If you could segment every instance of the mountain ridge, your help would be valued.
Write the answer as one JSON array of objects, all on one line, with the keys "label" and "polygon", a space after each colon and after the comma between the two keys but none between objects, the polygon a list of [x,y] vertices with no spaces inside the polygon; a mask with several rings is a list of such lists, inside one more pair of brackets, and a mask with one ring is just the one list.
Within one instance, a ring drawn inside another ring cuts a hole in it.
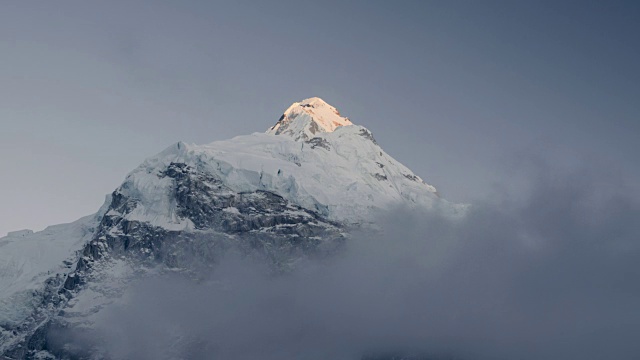
[{"label": "mountain ridge", "polygon": [[[279,272],[294,268],[299,259],[335,252],[348,238],[351,229],[374,226],[376,212],[398,206],[429,209],[451,216],[458,216],[464,212],[464,207],[441,199],[434,188],[390,156],[377,144],[369,130],[353,123],[319,98],[311,98],[293,104],[270,130],[201,145],[178,142],[146,160],[129,174],[121,185],[110,195],[97,213],[70,224],[60,225],[52,234],[20,232],[20,237],[0,238],[0,260],[7,265],[0,272],[0,288],[4,296],[0,302],[0,352],[16,358],[31,358],[40,351],[65,354],[64,349],[50,347],[46,340],[50,326],[78,326],[90,328],[93,318],[103,307],[116,300],[133,277],[158,271],[179,270],[197,275],[196,268],[213,266],[226,251],[238,251],[246,255],[265,257]],[[49,263],[42,263],[36,249],[28,250],[45,240],[60,247]],[[23,283],[11,280],[19,272]],[[9,262],[16,256],[21,259],[21,263]]]}]

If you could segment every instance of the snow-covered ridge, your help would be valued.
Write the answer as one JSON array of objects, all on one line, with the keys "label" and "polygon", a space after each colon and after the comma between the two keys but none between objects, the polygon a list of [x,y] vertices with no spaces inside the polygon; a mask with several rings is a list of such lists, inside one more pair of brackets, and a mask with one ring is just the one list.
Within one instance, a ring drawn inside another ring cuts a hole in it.
[{"label": "snow-covered ridge", "polygon": [[386,153],[376,142],[369,130],[341,116],[335,108],[318,98],[311,98],[290,106],[277,124],[265,133],[256,133],[203,145],[177,143],[155,156],[148,159],[129,175],[118,191],[125,196],[139,200],[137,207],[128,215],[129,220],[142,221],[171,230],[191,230],[193,226],[190,221],[179,217],[172,195],[173,182],[161,175],[171,163],[183,163],[199,171],[212,175],[235,192],[269,191],[279,195],[296,205],[317,213],[331,220],[346,224],[360,224],[372,221],[373,212],[396,206],[416,206],[426,208],[437,208],[446,213],[460,213],[464,207],[439,198],[436,189]]},{"label": "snow-covered ridge", "polygon": [[129,216],[136,216],[130,220],[144,221],[172,230],[189,229],[193,227],[189,221],[176,217],[176,209],[171,197],[173,183],[161,175],[171,163],[183,163],[219,179],[229,188],[237,192],[268,191],[278,194],[292,203],[344,224],[360,224],[370,221],[374,211],[401,205],[429,208],[437,207],[452,213],[460,210],[456,205],[439,198],[434,187],[425,183],[422,179],[383,151],[374,141],[368,130],[360,126],[355,125],[336,128],[334,132],[322,133],[306,142],[296,141],[290,137],[257,133],[202,145],[177,143],[156,156],[147,160],[137,169],[129,175],[120,190],[124,195],[140,200],[139,205]]},{"label": "snow-covered ridge", "polygon": [[45,280],[57,275],[62,276],[71,270],[71,266],[76,260],[75,252],[80,250],[91,238],[95,230],[111,201],[111,196],[107,196],[104,204],[96,214],[84,217],[72,223],[50,226],[43,230],[38,232],[27,230],[12,232],[5,237],[0,238],[0,325],[8,324],[21,321],[31,312],[32,306],[40,300],[34,294],[42,289]]},{"label": "snow-covered ridge", "polygon": [[353,125],[349,119],[341,116],[338,110],[321,99],[317,97],[312,97],[299,102],[293,103],[283,114],[277,123],[267,131],[267,134],[274,135],[288,135],[292,137],[296,140],[307,140],[312,138],[323,132],[333,132],[339,127]]}]

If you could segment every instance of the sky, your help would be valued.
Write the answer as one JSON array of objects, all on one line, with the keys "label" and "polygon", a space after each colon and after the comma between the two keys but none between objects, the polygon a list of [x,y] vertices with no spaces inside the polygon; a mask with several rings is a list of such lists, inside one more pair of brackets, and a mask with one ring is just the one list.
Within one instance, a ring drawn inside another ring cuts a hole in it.
[{"label": "sky", "polygon": [[640,151],[640,21],[640,4],[632,1],[482,1],[280,1],[276,2],[218,1],[129,1],[89,2],[63,0],[54,2],[7,2],[0,13],[0,191],[0,234],[26,228],[40,230],[49,225],[68,222],[97,211],[104,200],[140,162],[178,141],[201,144],[268,129],[292,102],[315,96],[322,97],[355,123],[370,128],[381,147],[436,188],[448,200],[469,203],[491,196],[505,182],[517,190],[521,182],[519,164],[538,157],[560,169],[597,167],[631,184],[630,191],[637,193],[640,174],[636,156]]}]

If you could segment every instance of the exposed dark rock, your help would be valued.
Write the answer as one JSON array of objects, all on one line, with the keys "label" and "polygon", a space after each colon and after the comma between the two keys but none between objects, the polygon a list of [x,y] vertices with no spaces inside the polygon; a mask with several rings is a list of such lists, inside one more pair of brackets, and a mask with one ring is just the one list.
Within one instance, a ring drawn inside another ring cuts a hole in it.
[{"label": "exposed dark rock", "polygon": [[[377,143],[371,132],[366,129],[362,128],[364,129],[361,129],[359,135],[366,138],[370,140],[375,144],[377,145]],[[380,155],[382,155],[381,152]]]},{"label": "exposed dark rock", "polygon": [[315,134],[320,131],[319,130],[318,124],[314,121],[311,121],[309,128],[309,132],[310,130],[311,134]]},{"label": "exposed dark rock", "polygon": [[13,329],[18,333],[27,335],[23,341],[3,355],[19,359],[26,359],[37,350],[47,350],[61,358],[73,358],[72,354],[66,352],[61,344],[52,349],[45,339],[52,323],[65,316],[65,307],[68,301],[85,288],[93,279],[94,269],[113,258],[124,259],[140,266],[161,266],[195,271],[204,267],[212,268],[231,247],[248,256],[257,256],[268,261],[276,272],[286,271],[294,259],[307,256],[318,256],[336,251],[344,241],[340,225],[323,218],[318,212],[311,211],[290,203],[280,195],[266,191],[261,191],[238,193],[225,186],[220,179],[182,163],[171,163],[159,176],[173,180],[173,197],[178,217],[193,222],[195,229],[188,231],[172,231],[143,222],[130,220],[125,217],[139,205],[139,200],[125,196],[123,191],[128,184],[113,192],[110,207],[102,218],[93,238],[79,254],[74,270],[66,276],[59,274],[47,280],[44,291],[38,295],[42,300],[40,305],[29,321]]},{"label": "exposed dark rock", "polygon": [[314,149],[317,147],[321,147],[327,150],[331,150],[330,144],[324,139],[319,137],[315,137],[307,141],[308,144],[310,144],[312,149]]},{"label": "exposed dark rock", "polygon": [[417,181],[415,182],[419,181],[419,178],[415,175],[407,174],[403,174],[404,177],[412,181]]}]

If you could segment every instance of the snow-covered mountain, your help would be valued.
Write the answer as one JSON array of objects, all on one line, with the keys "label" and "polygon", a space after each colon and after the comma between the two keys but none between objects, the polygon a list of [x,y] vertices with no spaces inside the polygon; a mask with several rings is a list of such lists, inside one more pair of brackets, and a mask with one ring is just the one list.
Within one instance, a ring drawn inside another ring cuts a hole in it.
[{"label": "snow-covered mountain", "polygon": [[91,326],[91,320],[105,304],[115,301],[130,279],[141,274],[162,271],[193,271],[201,266],[210,267],[228,249],[266,258],[280,269],[292,268],[300,258],[334,252],[347,237],[350,229],[372,225],[376,211],[399,205],[432,209],[454,216],[464,211],[464,207],[441,199],[434,188],[383,151],[366,128],[354,124],[321,98],[311,98],[292,104],[266,133],[256,133],[203,145],[177,143],[145,161],[127,176],[124,182],[111,194],[98,212],[73,223],[50,227],[41,232],[17,232],[0,240],[0,353],[10,358],[33,358],[37,356],[63,356],[64,350],[47,343],[47,332],[55,326]]}]

